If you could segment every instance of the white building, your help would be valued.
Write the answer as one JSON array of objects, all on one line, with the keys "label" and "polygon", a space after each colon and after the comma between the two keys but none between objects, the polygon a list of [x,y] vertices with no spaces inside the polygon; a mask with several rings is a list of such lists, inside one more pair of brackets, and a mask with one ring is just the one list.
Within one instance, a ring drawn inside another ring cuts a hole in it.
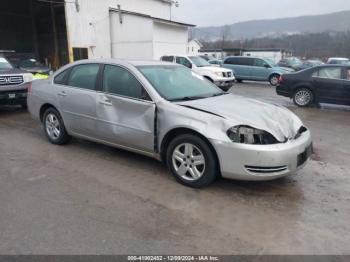
[{"label": "white building", "polygon": [[273,48],[269,49],[267,48],[265,49],[254,49],[242,50],[242,55],[244,56],[248,56],[262,58],[266,58],[272,60],[276,63],[285,58],[293,56],[292,55],[292,51],[283,49]]},{"label": "white building", "polygon": [[187,54],[190,56],[198,56],[199,54],[200,49],[204,47],[203,46],[200,42],[200,41],[196,39],[193,39],[189,41],[187,50]]},{"label": "white building", "polygon": [[79,5],[70,4],[66,4],[66,21],[67,27],[68,47],[70,54],[70,61],[74,60],[75,50],[79,53],[83,50],[86,55],[87,52],[88,58],[110,58],[133,59],[159,59],[163,54],[175,53],[185,54],[187,50],[188,36],[188,29],[191,25],[172,21],[171,16],[174,1],[170,0],[78,0]]}]

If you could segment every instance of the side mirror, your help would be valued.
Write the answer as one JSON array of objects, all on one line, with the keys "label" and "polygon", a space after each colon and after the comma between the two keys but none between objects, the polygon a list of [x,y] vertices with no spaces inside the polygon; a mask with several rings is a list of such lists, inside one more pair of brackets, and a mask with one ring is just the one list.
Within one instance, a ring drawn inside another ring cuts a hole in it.
[{"label": "side mirror", "polygon": [[193,67],[193,65],[192,64],[188,64],[188,68],[192,69]]}]

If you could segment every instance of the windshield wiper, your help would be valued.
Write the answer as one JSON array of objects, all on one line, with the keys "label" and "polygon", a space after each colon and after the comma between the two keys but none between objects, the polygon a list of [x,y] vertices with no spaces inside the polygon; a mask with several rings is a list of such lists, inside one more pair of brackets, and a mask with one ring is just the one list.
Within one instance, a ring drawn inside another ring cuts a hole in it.
[{"label": "windshield wiper", "polygon": [[208,98],[208,96],[187,96],[183,97],[174,99],[170,99],[168,100],[172,102],[179,101],[189,101],[203,99]]}]

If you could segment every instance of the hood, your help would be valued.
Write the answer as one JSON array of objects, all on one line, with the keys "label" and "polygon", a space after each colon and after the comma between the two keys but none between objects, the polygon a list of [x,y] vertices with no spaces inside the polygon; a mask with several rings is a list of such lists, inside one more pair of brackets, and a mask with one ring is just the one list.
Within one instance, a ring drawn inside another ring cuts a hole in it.
[{"label": "hood", "polygon": [[192,101],[181,102],[180,105],[189,106],[194,109],[198,109],[202,111],[209,112],[222,117],[233,123],[231,127],[239,125],[244,125],[263,130],[271,134],[280,142],[284,142],[288,139],[292,139],[297,135],[298,131],[303,125],[301,121],[294,113],[283,107],[266,103],[256,100],[238,96],[231,94],[227,95]]},{"label": "hood", "polygon": [[20,68],[28,72],[36,74],[34,73],[48,73],[50,72],[50,68],[45,66],[39,66],[35,67],[24,67]]},{"label": "hood", "polygon": [[227,73],[228,72],[232,72],[232,70],[216,66],[208,66],[204,67],[199,67],[200,70],[205,70],[215,73],[215,72],[219,72],[223,73],[223,72]]},{"label": "hood", "polygon": [[10,69],[0,70],[0,75],[16,75],[28,73],[28,72],[15,68]]}]

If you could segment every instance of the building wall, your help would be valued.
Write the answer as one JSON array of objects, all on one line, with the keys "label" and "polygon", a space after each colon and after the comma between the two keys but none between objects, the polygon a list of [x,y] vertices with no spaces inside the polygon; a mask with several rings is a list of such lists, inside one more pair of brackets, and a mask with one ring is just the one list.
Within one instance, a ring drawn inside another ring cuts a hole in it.
[{"label": "building wall", "polygon": [[188,29],[187,27],[171,25],[166,23],[154,22],[153,24],[154,34],[153,59],[159,60],[161,56],[169,54],[173,54],[184,55],[186,54],[186,50],[188,39]]},{"label": "building wall", "polygon": [[198,43],[197,41],[191,40],[188,44],[187,54],[191,56],[196,56],[200,54],[200,52],[199,52],[201,48],[201,47]]},{"label": "building wall", "polygon": [[[109,10],[111,8],[117,8],[119,4],[123,10],[140,13],[164,19],[170,19],[171,5],[165,1],[155,0],[79,0],[80,6],[80,10],[78,13],[74,4],[66,4],[66,15],[68,40],[70,47],[83,47],[89,49],[89,58],[107,58],[111,57],[110,17]],[[136,28],[133,32],[137,35],[142,34],[142,32]],[[139,44],[133,43],[137,46]],[[134,50],[136,48],[130,48]]]}]

